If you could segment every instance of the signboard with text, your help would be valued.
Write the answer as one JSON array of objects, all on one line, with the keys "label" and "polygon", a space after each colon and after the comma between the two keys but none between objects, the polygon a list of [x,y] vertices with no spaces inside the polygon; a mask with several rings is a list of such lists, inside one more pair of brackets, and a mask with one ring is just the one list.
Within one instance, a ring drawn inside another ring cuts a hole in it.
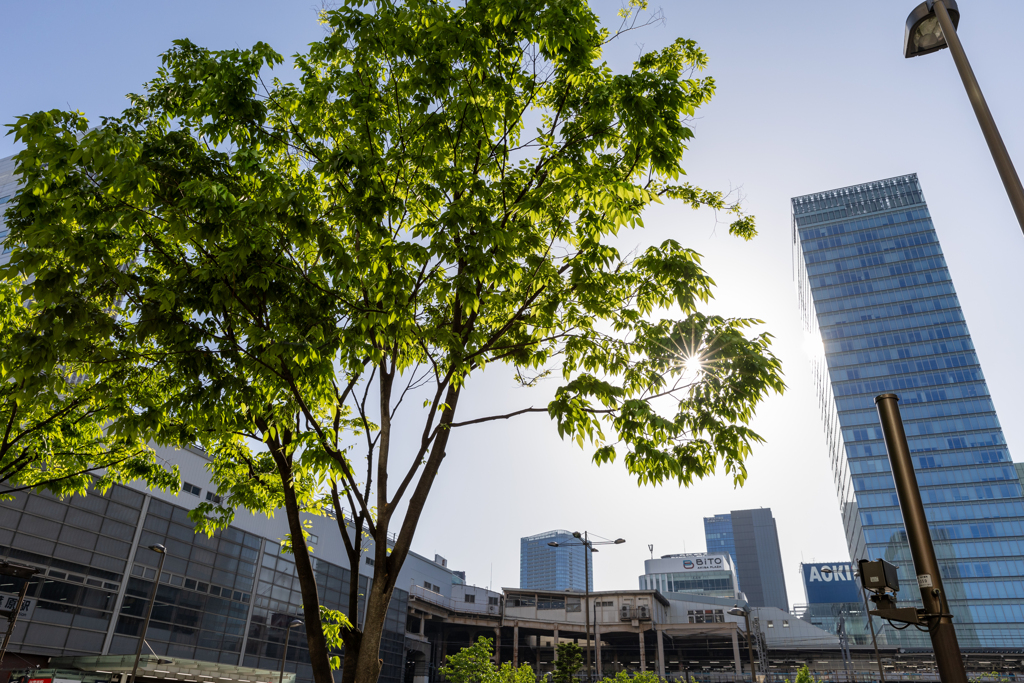
[{"label": "signboard with text", "polygon": [[727,555],[703,554],[694,554],[680,557],[673,557],[679,562],[672,570],[686,572],[693,571],[726,570],[730,569],[729,559]]},{"label": "signboard with text", "polygon": [[801,565],[806,595],[809,604],[862,602],[858,580],[854,575],[857,566],[845,561],[845,563],[806,563]]}]

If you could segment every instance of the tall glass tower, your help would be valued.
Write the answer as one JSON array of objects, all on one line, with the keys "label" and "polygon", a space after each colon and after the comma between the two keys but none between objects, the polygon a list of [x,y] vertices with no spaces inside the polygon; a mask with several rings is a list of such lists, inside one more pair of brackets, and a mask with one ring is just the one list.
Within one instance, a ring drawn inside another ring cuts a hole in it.
[{"label": "tall glass tower", "polygon": [[5,264],[9,259],[10,245],[4,245],[8,231],[5,224],[4,213],[18,188],[18,182],[14,175],[15,163],[13,156],[0,159],[0,265]]},{"label": "tall glass tower", "polygon": [[[1024,501],[1020,481],[1011,459],[916,174],[792,198],[792,241],[799,302],[806,330],[824,345],[812,364],[851,560],[883,558],[899,566],[901,604],[920,603],[911,557],[873,400],[878,393],[897,393],[936,551],[962,648],[1024,648]],[[927,635],[911,629],[897,632],[887,625],[883,634],[889,644],[928,645]]]},{"label": "tall glass tower", "polygon": [[737,566],[736,550],[733,531],[732,518],[730,514],[721,514],[710,517],[704,517],[704,526],[707,550],[708,554],[719,553],[727,553],[732,557],[733,567]]},{"label": "tall glass tower", "polygon": [[[539,590],[567,590],[584,592],[588,584],[593,591],[593,561],[592,551],[575,538],[571,532],[563,530],[556,530],[521,538],[520,575],[520,588],[529,588]],[[558,547],[550,547],[549,542],[563,544]]]},{"label": "tall glass tower", "polygon": [[776,523],[769,507],[746,510],[734,510],[729,514],[722,514],[704,518],[705,535],[708,553],[729,553],[738,578],[739,587],[746,595],[749,604],[756,606],[773,606],[788,612],[789,605]]}]

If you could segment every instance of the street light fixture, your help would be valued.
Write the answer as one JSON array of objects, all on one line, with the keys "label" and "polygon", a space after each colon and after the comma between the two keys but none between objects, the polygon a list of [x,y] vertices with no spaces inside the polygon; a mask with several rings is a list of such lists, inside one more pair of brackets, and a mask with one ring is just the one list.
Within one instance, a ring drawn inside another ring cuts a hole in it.
[{"label": "street light fixture", "polygon": [[160,557],[156,574],[152,593],[148,605],[140,637],[135,656],[130,683],[136,683],[137,677],[137,671],[146,637],[162,574],[162,569],[166,555],[166,548],[161,544],[149,545],[149,549],[159,554]]},{"label": "street light fixture", "polygon": [[[586,650],[587,682],[592,681],[590,627],[590,579],[589,556],[585,549],[584,553],[585,567],[585,608]],[[622,537],[612,541],[589,541],[588,532],[576,532],[571,534],[581,543],[561,543],[554,541],[549,542],[548,545],[555,548],[564,547],[575,547],[582,546],[589,549],[593,552],[599,552],[595,545],[602,545],[621,544],[627,542]],[[596,604],[595,606],[595,622],[596,620]]]},{"label": "street light fixture", "polygon": [[281,666],[280,670],[279,683],[283,683],[283,677],[285,669],[287,651],[289,643],[290,633],[291,629],[294,627],[302,626],[304,622],[298,619],[293,619],[289,621],[286,631],[286,637],[284,643],[284,650],[282,654]]},{"label": "street light fixture", "polygon": [[736,603],[727,613],[734,616],[743,616],[745,621],[751,676],[751,682],[755,681],[755,663],[749,619],[750,610],[738,607]]},{"label": "street light fixture", "polygon": [[1024,189],[1011,160],[957,34],[960,14],[955,0],[928,0],[915,7],[908,17],[905,31],[904,54],[906,59],[931,53],[948,47],[952,55],[1006,191],[1021,228],[1024,232]]}]

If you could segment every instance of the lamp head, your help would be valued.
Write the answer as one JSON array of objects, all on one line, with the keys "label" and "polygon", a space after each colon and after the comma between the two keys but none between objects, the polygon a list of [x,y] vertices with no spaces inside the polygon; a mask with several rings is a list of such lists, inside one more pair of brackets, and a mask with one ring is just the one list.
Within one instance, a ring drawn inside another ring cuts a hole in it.
[{"label": "lamp head", "polygon": [[302,626],[304,622],[298,619],[292,619],[288,625],[289,628],[293,628],[297,627]]},{"label": "lamp head", "polygon": [[[909,58],[928,54],[948,47],[934,10],[934,0],[927,0],[916,7],[909,15],[906,23],[904,49],[905,58]],[[960,15],[955,0],[942,0],[946,8],[954,27],[958,27]]]},{"label": "lamp head", "polygon": [[577,532],[573,532],[572,535],[573,537],[578,539],[582,537],[582,535],[580,532],[576,531]]},{"label": "lamp head", "polygon": [[166,551],[165,547],[161,544],[156,544],[149,546],[149,550],[150,549],[160,554],[164,554]]},{"label": "lamp head", "polygon": [[621,538],[619,538],[614,541],[614,544],[621,544],[626,542],[625,539]]},{"label": "lamp head", "polygon": [[735,616],[745,616],[749,613],[743,609],[738,607],[738,605],[733,605],[735,606],[726,613]]},{"label": "lamp head", "polygon": [[547,544],[547,545],[551,547],[559,547],[559,543],[554,541],[552,541]]}]

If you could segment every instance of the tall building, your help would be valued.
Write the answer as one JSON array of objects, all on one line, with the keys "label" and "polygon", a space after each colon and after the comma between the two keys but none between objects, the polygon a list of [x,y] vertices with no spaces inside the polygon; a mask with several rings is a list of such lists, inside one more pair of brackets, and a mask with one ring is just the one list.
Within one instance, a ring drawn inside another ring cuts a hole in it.
[{"label": "tall building", "polygon": [[[1023,647],[1024,641],[1024,504],[1022,492],[917,176],[913,174],[792,198],[792,239],[800,308],[807,331],[823,342],[822,354],[812,362],[851,560],[883,558],[899,566],[901,604],[919,603],[913,567],[873,398],[881,393],[897,393],[939,563],[961,644],[967,647]],[[888,642],[927,643],[927,636],[910,629],[898,633],[886,627]]]},{"label": "tall building", "polygon": [[727,514],[722,514],[709,517],[704,517],[704,524],[707,553],[728,553],[731,557],[733,566],[737,567],[737,562],[731,515]]},{"label": "tall building", "polygon": [[17,190],[18,183],[14,173],[15,167],[14,157],[8,157],[0,160],[0,266],[7,262],[9,249],[4,243],[8,233],[5,223],[4,213]]},{"label": "tall building", "polygon": [[789,606],[776,524],[769,507],[750,510],[740,510],[704,518],[706,542],[709,553],[729,553],[733,560],[739,582],[739,588],[745,593],[750,604],[759,607],[773,606],[785,611]]},{"label": "tall building", "polygon": [[[539,590],[562,590],[585,591],[588,584],[593,591],[593,573],[592,552],[573,536],[572,532],[561,530],[554,530],[540,534],[521,538],[520,569],[520,588],[527,588]],[[559,543],[560,547],[549,546],[551,542]]]}]

